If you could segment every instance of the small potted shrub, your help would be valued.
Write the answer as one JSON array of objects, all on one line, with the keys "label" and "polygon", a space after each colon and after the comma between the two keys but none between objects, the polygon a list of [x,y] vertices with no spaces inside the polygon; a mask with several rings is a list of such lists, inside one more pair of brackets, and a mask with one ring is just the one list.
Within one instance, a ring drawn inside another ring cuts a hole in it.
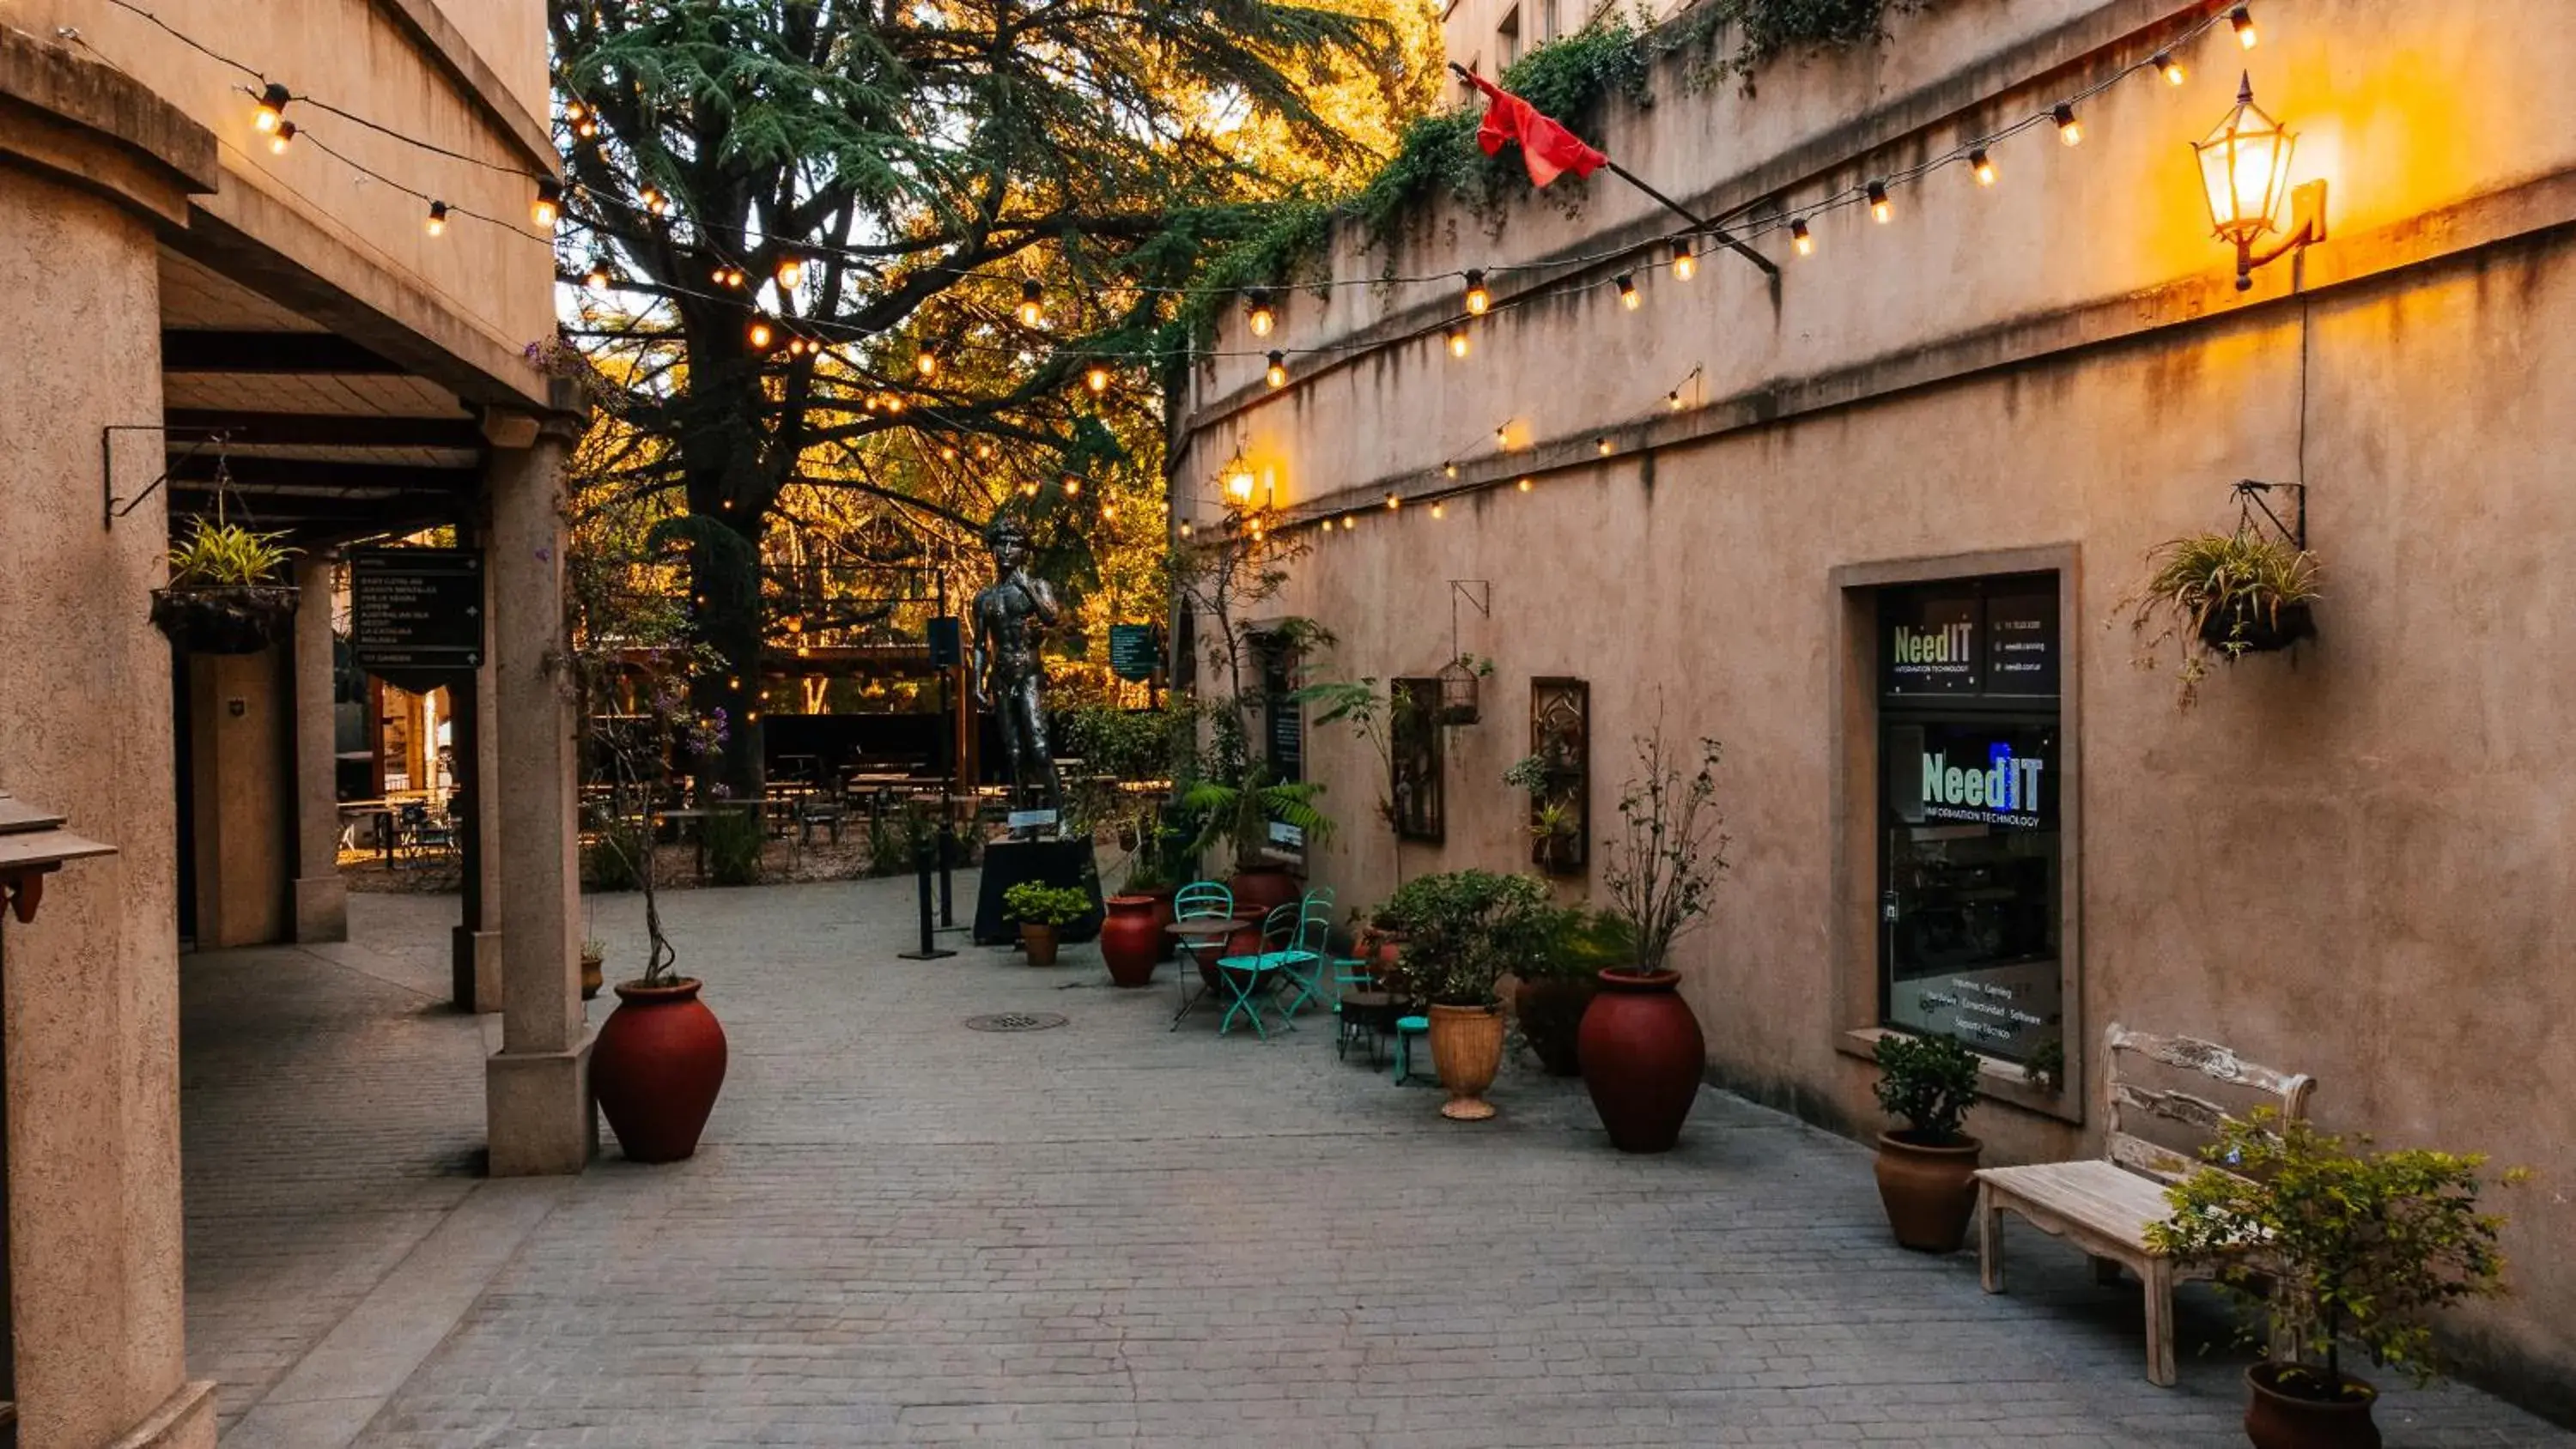
[{"label": "small potted shrub", "polygon": [[[2368,1137],[2356,1149],[2304,1122],[2261,1108],[2244,1121],[2228,1120],[2202,1154],[2210,1164],[2166,1191],[2174,1216],[2147,1229],[2149,1245],[2184,1262],[2218,1262],[2220,1283],[2248,1307],[2270,1309],[2276,1358],[2248,1369],[2247,1435],[2256,1449],[2377,1449],[2382,1439],[2371,1417],[2378,1390],[2344,1371],[2343,1346],[2359,1346],[2377,1365],[2409,1375],[2420,1388],[2442,1369],[2429,1321],[2435,1311],[2463,1299],[2504,1292],[2497,1238],[2505,1219],[2478,1211],[2484,1157],[2423,1150],[2371,1151]],[[2516,1169],[2501,1176],[2507,1186],[2528,1176]]]},{"label": "small potted shrub", "polygon": [[1706,1065],[1704,1035],[1690,1005],[1678,994],[1679,974],[1667,967],[1673,944],[1713,908],[1715,888],[1729,866],[1723,820],[1714,799],[1721,746],[1713,739],[1698,740],[1695,761],[1686,761],[1656,732],[1636,739],[1639,773],[1626,784],[1618,804],[1621,828],[1607,840],[1602,878],[1611,913],[1622,921],[1634,950],[1626,964],[1596,973],[1602,989],[1587,1009],[1580,1028],[1578,1051],[1587,1091],[1615,1148],[1626,1153],[1658,1153],[1671,1150],[1696,1099]]},{"label": "small potted shrub", "polygon": [[580,959],[581,981],[580,997],[585,1001],[593,1000],[604,985],[605,944],[594,939],[582,943]]},{"label": "small potted shrub", "polygon": [[1880,1108],[1906,1125],[1879,1135],[1875,1174],[1882,1201],[1898,1244],[1911,1250],[1947,1254],[1960,1249],[1975,1207],[1975,1178],[1982,1143],[1962,1130],[1965,1117],[1978,1098],[1980,1060],[1953,1036],[1915,1036],[1890,1032],[1878,1038],[1876,1058],[1881,1074],[1875,1090]]},{"label": "small potted shrub", "polygon": [[1534,959],[1518,969],[1514,1011],[1521,1036],[1549,1075],[1568,1077],[1580,1074],[1579,1036],[1584,1016],[1600,990],[1599,973],[1625,966],[1634,959],[1634,943],[1626,922],[1616,915],[1599,910],[1577,909],[1557,912],[1544,945]]},{"label": "small potted shrub", "polygon": [[1401,967],[1413,988],[1429,1001],[1430,1045],[1438,1078],[1450,1096],[1441,1113],[1454,1120],[1485,1120],[1496,1112],[1482,1097],[1499,1071],[1504,1035],[1496,984],[1503,973],[1523,968],[1543,952],[1557,912],[1537,878],[1470,869],[1420,877],[1400,887],[1381,909],[1378,917],[1404,933]]},{"label": "small potted shrub", "polygon": [[2311,606],[2318,597],[2319,566],[2315,554],[2243,528],[2232,534],[2203,533],[2169,541],[2148,553],[2149,576],[2137,592],[2119,605],[2142,642],[2139,662],[2152,668],[2152,651],[2168,640],[2176,641],[2181,653],[2178,703],[2190,707],[2214,657],[2231,662],[2245,654],[2278,651],[2316,634]]},{"label": "small potted shrub", "polygon": [[150,619],[183,652],[235,655],[257,653],[284,637],[298,605],[298,589],[280,580],[280,572],[294,552],[276,545],[277,533],[258,534],[232,524],[200,518],[193,520],[189,535],[169,552],[170,586],[153,592]]},{"label": "small potted shrub", "polygon": [[1090,911],[1090,897],[1079,888],[1050,886],[1033,880],[1011,886],[1003,895],[1005,917],[1017,922],[1029,965],[1044,968],[1056,964],[1061,928],[1083,918]]}]

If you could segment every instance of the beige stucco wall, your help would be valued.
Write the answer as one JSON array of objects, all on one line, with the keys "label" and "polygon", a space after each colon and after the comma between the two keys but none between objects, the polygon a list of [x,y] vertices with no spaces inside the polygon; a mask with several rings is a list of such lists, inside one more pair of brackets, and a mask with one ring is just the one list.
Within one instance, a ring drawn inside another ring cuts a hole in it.
[{"label": "beige stucco wall", "polygon": [[195,655],[187,662],[195,860],[195,941],[202,950],[291,940],[294,807],[289,788],[293,722],[284,644],[250,656]]},{"label": "beige stucco wall", "polygon": [[[1421,340],[1334,365],[1298,358],[1299,386],[1262,397],[1255,354],[1208,368],[1176,467],[1177,507],[1208,518],[1214,473],[1239,448],[1298,507],[1365,505],[1392,487],[1416,500],[1313,542],[1277,611],[1309,614],[1341,634],[1332,675],[1431,674],[1449,654],[1449,579],[1491,579],[1493,619],[1466,613],[1459,645],[1497,661],[1484,724],[1450,733],[1445,847],[1406,846],[1404,871],[1525,862],[1521,801],[1499,777],[1527,748],[1528,678],[1569,674],[1591,681],[1595,817],[1610,810],[1639,729],[1721,736],[1735,865],[1714,922],[1679,953],[1717,1078],[1854,1132],[1875,1127],[1867,1070],[1845,1033],[1868,1018],[1869,964],[1837,957],[1836,859],[1865,825],[1873,781],[1850,780],[1859,824],[1837,813],[1836,719],[1855,717],[1835,569],[1930,556],[2071,545],[2079,577],[2069,724],[2080,741],[2081,1019],[2205,1035],[2321,1079],[2316,1112],[2328,1125],[2535,1165],[2542,1182],[2505,1199],[2518,1296],[2458,1320],[2526,1394],[2576,1381],[2575,1156],[2545,1105],[2576,1091],[2569,915],[2576,646],[2562,625],[2575,509],[2556,464],[2576,393],[2576,253],[2565,242],[2576,134],[2511,119],[2543,113],[2576,48],[2543,2],[2421,7],[2281,0],[2250,57],[2213,36],[2181,93],[2140,76],[2086,109],[2087,145],[2071,153],[2042,132],[1998,151],[2006,182],[1989,194],[1953,171],[1900,196],[1893,227],[1850,212],[1819,223],[1820,256],[1787,268],[1776,303],[1749,266],[1716,256],[1687,288],[1657,277],[1637,314],[1597,292],[1488,318],[1466,363]],[[1607,149],[1685,194],[1847,136],[1789,184],[1793,199],[1945,149],[1953,126],[1872,138],[1872,106],[2023,112],[2091,82],[2100,64],[2070,39],[2114,42],[2182,6],[1965,0],[1903,26],[1894,47],[1766,78],[1759,98],[1680,95],[1613,121]],[[2188,715],[2106,622],[2151,543],[2233,521],[2232,481],[2299,477],[2303,431],[2314,543],[2330,570],[2318,646],[2228,670]],[[2184,142],[2218,121],[2247,62],[2267,105],[2307,133],[2299,175],[2329,178],[2338,240],[2308,258],[2314,301],[2292,299],[2286,262],[2239,300],[2209,239]],[[1600,191],[1579,216],[1524,203],[1502,225],[1441,211],[1394,260],[1405,275],[1578,249],[1637,213]],[[1317,854],[1316,873],[1359,903],[1393,882],[1374,756],[1348,735],[1316,731],[1308,757],[1347,828]],[[1293,297],[1274,345],[1309,348],[1456,291],[1440,283]],[[1992,1102],[1973,1124],[2001,1160],[2087,1151],[2099,1129]],[[1444,457],[1503,487],[1424,507]],[[1706,378],[1675,417],[1660,398],[1695,366]],[[1684,162],[1685,141],[1718,132],[1748,138]],[[1388,259],[1346,252],[1342,275],[1375,274]],[[1508,418],[1513,454],[1493,457],[1491,430]]]},{"label": "beige stucco wall", "polygon": [[[68,815],[73,829],[118,847],[116,857],[70,865],[49,883],[37,921],[5,926],[11,1236],[21,1441],[29,1449],[93,1449],[128,1432],[183,1388],[169,643],[146,622],[148,590],[162,582],[167,523],[157,495],[110,531],[99,525],[100,427],[159,420],[158,372],[132,363],[156,355],[159,312],[152,237],[144,224],[113,206],[0,165],[0,335],[43,366],[0,366],[0,458],[6,459],[6,526],[0,526],[0,788]],[[119,492],[132,497],[157,473],[153,449],[119,450]],[[157,1443],[212,1445],[211,1410],[195,1409]]]}]

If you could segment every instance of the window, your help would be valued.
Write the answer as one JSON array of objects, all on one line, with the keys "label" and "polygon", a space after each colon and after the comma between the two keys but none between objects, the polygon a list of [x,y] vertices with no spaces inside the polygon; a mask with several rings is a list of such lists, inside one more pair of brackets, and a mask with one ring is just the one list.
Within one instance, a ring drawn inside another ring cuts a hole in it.
[{"label": "window", "polygon": [[1561,0],[1540,0],[1540,38],[1542,42],[1555,41],[1561,34],[1559,15]]},{"label": "window", "polygon": [[1496,33],[1496,47],[1501,66],[1507,68],[1518,60],[1522,54],[1519,10],[1517,6],[1505,13]]},{"label": "window", "polygon": [[1530,754],[1538,763],[1539,780],[1530,795],[1528,814],[1532,863],[1551,875],[1580,876],[1588,867],[1590,828],[1588,776],[1589,762],[1588,684],[1580,678],[1533,678],[1530,699]]},{"label": "window", "polygon": [[1879,1021],[1886,1027],[1953,1034],[1984,1055],[2022,1062],[2064,1036],[2061,660],[2058,576],[2043,572],[1885,589],[1879,596]]},{"label": "window", "polygon": [[1298,664],[1297,651],[1280,635],[1262,635],[1256,640],[1261,674],[1265,734],[1264,753],[1276,779],[1283,783],[1302,783],[1305,728],[1302,704],[1296,699]]},{"label": "window", "polygon": [[1441,682],[1435,677],[1392,679],[1392,773],[1390,792],[1396,832],[1400,839],[1437,843],[1444,839],[1443,780],[1443,735],[1438,720]]}]

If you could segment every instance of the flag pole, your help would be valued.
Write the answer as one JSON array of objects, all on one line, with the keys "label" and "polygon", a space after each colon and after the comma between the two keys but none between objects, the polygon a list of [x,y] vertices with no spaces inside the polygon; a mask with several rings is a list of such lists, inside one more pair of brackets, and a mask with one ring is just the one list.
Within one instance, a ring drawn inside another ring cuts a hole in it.
[{"label": "flag pole", "polygon": [[[1690,222],[1693,229],[1712,236],[1720,243],[1748,260],[1768,276],[1777,278],[1781,271],[1775,263],[1715,223],[1702,218],[1615,161],[1604,157],[1602,168],[1614,174],[1654,201]],[[1451,60],[1447,67],[1462,79],[1473,83],[1475,76],[1466,68]]]}]

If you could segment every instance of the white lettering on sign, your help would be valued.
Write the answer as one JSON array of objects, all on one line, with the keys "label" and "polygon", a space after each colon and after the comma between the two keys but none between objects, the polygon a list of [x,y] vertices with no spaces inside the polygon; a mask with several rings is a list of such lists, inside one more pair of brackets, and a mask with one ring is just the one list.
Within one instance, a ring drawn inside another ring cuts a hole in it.
[{"label": "white lettering on sign", "polygon": [[1925,753],[1922,757],[1922,794],[1927,816],[1995,821],[2008,824],[2037,825],[2041,804],[2043,759],[2014,757],[2006,744],[1994,745],[1991,765],[1986,770],[1950,765],[1945,754]]},{"label": "white lettering on sign", "polygon": [[1974,624],[1962,622],[1927,631],[1900,624],[1895,628],[1894,657],[1901,662],[1919,664],[1965,664],[1971,662]]}]

